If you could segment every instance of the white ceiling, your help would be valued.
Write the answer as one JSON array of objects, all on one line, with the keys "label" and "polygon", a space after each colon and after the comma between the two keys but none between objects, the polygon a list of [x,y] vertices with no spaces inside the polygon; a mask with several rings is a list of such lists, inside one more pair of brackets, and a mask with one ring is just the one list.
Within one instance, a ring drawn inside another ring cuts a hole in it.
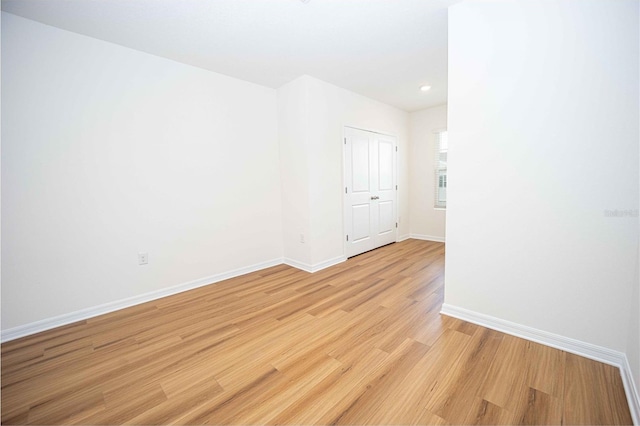
[{"label": "white ceiling", "polygon": [[[408,111],[413,111],[445,103],[447,96],[447,7],[460,0],[311,0],[306,4],[298,0],[2,0],[2,10],[50,25],[270,87],[276,88],[301,75],[306,74]],[[418,88],[423,84],[432,85],[431,91],[421,92]]]}]

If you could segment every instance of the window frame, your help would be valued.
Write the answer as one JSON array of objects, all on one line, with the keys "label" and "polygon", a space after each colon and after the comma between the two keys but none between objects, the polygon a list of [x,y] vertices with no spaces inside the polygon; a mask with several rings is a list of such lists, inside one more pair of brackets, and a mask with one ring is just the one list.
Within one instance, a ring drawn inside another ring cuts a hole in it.
[{"label": "window frame", "polygon": [[[446,210],[447,199],[446,195],[448,183],[447,171],[448,151],[448,132],[446,128],[441,128],[433,131],[434,137],[434,145],[433,149],[434,161],[434,209]],[[445,134],[446,141],[447,143],[445,149],[442,149],[442,134]],[[441,188],[444,187],[444,199],[441,199],[442,193]],[[443,158],[442,154],[444,154],[444,162]]]}]

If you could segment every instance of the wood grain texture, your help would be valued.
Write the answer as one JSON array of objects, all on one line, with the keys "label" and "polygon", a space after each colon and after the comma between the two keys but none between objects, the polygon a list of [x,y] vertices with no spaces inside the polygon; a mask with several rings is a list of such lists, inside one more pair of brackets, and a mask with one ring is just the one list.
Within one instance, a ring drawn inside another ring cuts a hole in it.
[{"label": "wood grain texture", "polygon": [[313,275],[282,265],[2,344],[2,424],[490,424],[631,424],[631,420],[618,369],[439,314],[443,298],[444,244],[410,239],[356,257]]}]

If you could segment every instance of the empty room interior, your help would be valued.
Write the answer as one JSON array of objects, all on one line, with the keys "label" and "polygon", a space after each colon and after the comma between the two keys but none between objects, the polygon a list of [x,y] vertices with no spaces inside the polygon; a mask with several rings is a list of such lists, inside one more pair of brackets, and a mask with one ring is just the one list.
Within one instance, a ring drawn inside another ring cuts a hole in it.
[{"label": "empty room interior", "polygon": [[1,424],[349,424],[353,425],[464,424],[640,424],[640,0],[2,0],[1,50]]}]

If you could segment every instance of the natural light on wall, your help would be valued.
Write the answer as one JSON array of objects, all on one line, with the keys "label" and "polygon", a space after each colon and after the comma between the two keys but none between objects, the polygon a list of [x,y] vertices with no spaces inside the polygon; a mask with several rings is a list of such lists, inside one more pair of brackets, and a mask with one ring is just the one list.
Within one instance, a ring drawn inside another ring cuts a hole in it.
[{"label": "natural light on wall", "polygon": [[446,208],[447,169],[448,134],[446,130],[442,130],[435,133],[436,140],[435,147],[435,208]]}]

